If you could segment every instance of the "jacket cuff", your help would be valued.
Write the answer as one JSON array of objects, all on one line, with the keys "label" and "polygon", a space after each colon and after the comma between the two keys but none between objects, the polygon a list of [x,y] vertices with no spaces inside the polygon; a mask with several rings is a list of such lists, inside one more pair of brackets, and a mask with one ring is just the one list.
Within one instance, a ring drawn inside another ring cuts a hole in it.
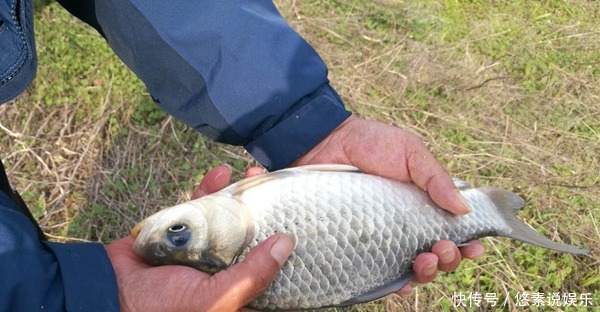
[{"label": "jacket cuff", "polygon": [[52,250],[58,261],[63,282],[64,288],[66,311],[120,311],[116,278],[112,265],[102,244],[92,243],[68,243],[42,242]]},{"label": "jacket cuff", "polygon": [[292,113],[286,116],[274,126],[245,145],[245,149],[258,161],[270,171],[284,168],[298,158],[306,153],[320,142],[332,131],[352,114],[345,109],[339,96],[330,85],[326,84],[310,95],[306,97],[296,104],[297,109]]}]

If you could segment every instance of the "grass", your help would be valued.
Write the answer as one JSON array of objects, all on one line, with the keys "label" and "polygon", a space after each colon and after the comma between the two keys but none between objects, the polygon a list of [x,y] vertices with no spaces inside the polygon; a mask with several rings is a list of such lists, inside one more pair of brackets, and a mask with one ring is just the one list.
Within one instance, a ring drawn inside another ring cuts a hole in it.
[{"label": "grass", "polygon": [[[520,215],[535,228],[558,241],[586,246],[593,251],[588,257],[572,257],[501,239],[483,239],[488,252],[478,261],[465,261],[456,273],[442,274],[434,283],[418,287],[410,298],[390,298],[348,309],[354,311],[452,310],[454,294],[495,293],[504,310],[521,310],[515,297],[518,293],[543,294],[551,299],[553,293],[592,293],[594,307],[600,306],[600,229],[600,28],[596,22],[600,16],[600,4],[592,1],[399,1],[379,0],[372,2],[352,0],[303,1],[277,0],[277,4],[294,28],[313,44],[330,67],[330,79],[347,104],[358,115],[409,129],[421,135],[441,163],[455,176],[477,185],[488,184],[513,190],[528,201]],[[157,209],[185,200],[208,169],[223,162],[233,166],[238,178],[246,167],[257,164],[242,149],[215,144],[161,112],[149,98],[141,82],[119,61],[96,33],[68,15],[57,4],[38,5],[35,22],[40,66],[36,80],[26,93],[10,104],[1,106],[0,142],[10,175],[46,231],[57,240],[82,240],[107,242],[127,234],[133,224]],[[533,310],[586,310],[554,305]],[[480,310],[495,309],[485,299]]]}]

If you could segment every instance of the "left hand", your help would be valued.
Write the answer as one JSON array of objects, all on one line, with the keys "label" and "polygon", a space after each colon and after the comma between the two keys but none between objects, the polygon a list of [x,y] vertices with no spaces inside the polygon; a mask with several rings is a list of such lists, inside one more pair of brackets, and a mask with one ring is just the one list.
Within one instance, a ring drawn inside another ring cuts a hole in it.
[{"label": "left hand", "polygon": [[[427,192],[435,203],[442,208],[456,214],[465,214],[469,212],[469,208],[455,186],[450,176],[436,160],[418,136],[402,129],[377,122],[351,116],[321,142],[307,153],[294,162],[291,166],[326,163],[335,163],[352,165],[365,172],[404,182],[412,182]],[[438,241],[432,248],[432,252],[422,253],[417,256],[414,262],[413,268],[416,274],[414,281],[418,283],[433,282],[439,271],[454,271],[460,263],[462,258],[474,259],[482,255],[484,246],[478,241],[473,241],[468,245],[459,249],[452,241]],[[410,294],[411,286],[407,285],[397,293],[405,295]]]},{"label": "left hand", "polygon": [[[206,311],[248,311],[245,306],[267,289],[294,247],[292,239],[282,234],[275,234],[254,248],[243,261],[211,276],[190,267],[170,265],[154,267],[145,264],[133,251],[132,246],[134,241],[133,237],[126,237],[105,246],[106,251],[113,266],[117,280],[121,312],[141,311],[145,312]],[[219,166],[209,171],[192,197],[195,198],[212,193],[225,187],[229,181],[231,171],[225,166]],[[257,173],[258,168],[253,168],[246,172],[248,176]]]}]

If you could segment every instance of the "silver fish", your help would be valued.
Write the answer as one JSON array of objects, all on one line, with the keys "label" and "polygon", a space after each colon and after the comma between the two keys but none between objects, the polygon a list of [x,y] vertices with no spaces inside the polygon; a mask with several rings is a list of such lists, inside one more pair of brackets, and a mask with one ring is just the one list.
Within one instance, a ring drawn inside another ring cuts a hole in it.
[{"label": "silver fish", "polygon": [[456,216],[436,206],[426,193],[413,184],[399,182],[359,172],[357,168],[341,165],[313,165],[288,169],[245,179],[211,195],[162,210],[144,220],[132,230],[132,236],[137,237],[133,247],[136,254],[151,265],[181,264],[193,267],[209,273],[214,273],[242,260],[249,250],[274,233],[290,233],[296,240],[295,249],[267,291],[250,304],[251,308],[262,310],[292,310],[344,306],[374,300],[398,290],[413,278],[412,263],[418,254],[429,250],[436,241],[446,239],[462,244],[470,240],[487,236],[504,236],[553,250],[576,254],[587,254],[587,250],[554,242],[538,233],[519,219],[515,213],[524,206],[524,200],[513,193],[499,188],[485,187],[473,189],[464,181],[454,181],[473,212],[467,215]]}]

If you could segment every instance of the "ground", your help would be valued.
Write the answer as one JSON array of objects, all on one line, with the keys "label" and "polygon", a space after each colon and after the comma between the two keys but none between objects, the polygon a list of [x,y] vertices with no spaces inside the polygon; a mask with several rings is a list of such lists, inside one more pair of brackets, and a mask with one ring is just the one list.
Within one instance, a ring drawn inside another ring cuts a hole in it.
[{"label": "ground", "polygon": [[[449,310],[460,304],[490,310],[494,294],[505,310],[524,309],[519,303],[541,310],[575,310],[557,304],[569,302],[569,294],[576,297],[575,304],[585,304],[588,295],[596,309],[600,304],[600,159],[600,26],[600,3],[593,1],[445,1],[339,0],[313,1],[279,0],[275,2],[293,27],[314,46],[329,66],[331,82],[354,114],[409,129],[420,135],[440,162],[455,176],[476,185],[491,185],[512,190],[526,199],[526,205],[520,216],[533,227],[557,241],[581,245],[591,249],[590,256],[565,255],[502,239],[484,239],[487,255],[475,261],[465,261],[456,273],[442,275],[433,283],[419,287],[410,298],[392,297],[349,309],[355,311]],[[245,168],[256,164],[243,149],[213,143],[162,112],[150,99],[141,82],[116,58],[103,40],[91,29],[70,16],[55,3],[49,3],[36,2],[36,35],[40,66],[36,80],[24,95],[0,108],[0,146],[12,180],[48,234],[57,241],[76,240],[109,242],[126,234],[135,223],[156,210],[186,200],[208,168],[225,162],[233,167],[238,179]]]}]

